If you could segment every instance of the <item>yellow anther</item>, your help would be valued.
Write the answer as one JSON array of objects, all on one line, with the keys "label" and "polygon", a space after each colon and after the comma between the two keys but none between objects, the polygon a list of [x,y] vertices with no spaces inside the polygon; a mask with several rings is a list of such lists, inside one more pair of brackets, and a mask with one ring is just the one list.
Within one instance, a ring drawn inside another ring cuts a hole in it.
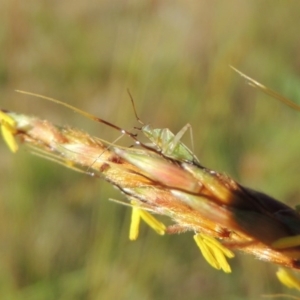
[{"label": "yellow anther", "polygon": [[202,254],[209,264],[213,267],[219,270],[221,269],[226,273],[231,273],[231,269],[226,259],[226,257],[230,258],[234,257],[234,254],[228,249],[215,239],[211,237],[204,234],[196,234],[195,236],[194,234],[194,239]]},{"label": "yellow anther", "polygon": [[1,130],[3,138],[6,143],[11,151],[14,153],[18,150],[18,146],[15,139],[14,135],[16,131],[15,128],[16,124],[15,120],[8,115],[2,111],[0,111],[0,116]]},{"label": "yellow anther", "polygon": [[139,231],[140,217],[141,219],[140,210],[141,209],[134,207],[132,209],[131,219],[129,235],[129,239],[132,241],[137,239],[138,237]]},{"label": "yellow anther", "polygon": [[165,233],[166,227],[163,223],[159,221],[152,215],[146,211],[144,210],[140,210],[140,214],[142,219],[154,230],[160,235],[164,235]]},{"label": "yellow anther", "polygon": [[289,288],[294,288],[298,290],[300,290],[300,280],[290,272],[282,268],[278,268],[280,269],[276,272],[277,279],[278,278],[281,283]]},{"label": "yellow anther", "polygon": [[142,219],[154,230],[160,235],[164,235],[165,233],[166,228],[164,224],[159,221],[152,215],[146,211],[142,209],[137,207],[135,201],[131,201],[132,206],[133,204],[132,210],[129,237],[130,240],[135,240],[138,238],[139,230],[140,219]]},{"label": "yellow anther", "polygon": [[201,236],[197,234],[198,235],[194,235],[194,239],[201,252],[203,256],[210,265],[214,268],[219,270],[221,268],[219,263],[215,258],[212,251],[211,251],[210,247],[208,247],[204,240]]},{"label": "yellow anther", "polygon": [[204,234],[200,234],[204,239],[205,237],[206,243],[210,243],[215,247],[219,248],[224,255],[229,258],[233,258],[235,256],[233,252],[220,243],[219,241],[214,238]]},{"label": "yellow anther", "polygon": [[272,242],[272,247],[276,249],[282,249],[289,248],[293,247],[300,246],[300,235],[295,235],[297,236],[291,236],[282,238],[277,240],[273,243]]}]

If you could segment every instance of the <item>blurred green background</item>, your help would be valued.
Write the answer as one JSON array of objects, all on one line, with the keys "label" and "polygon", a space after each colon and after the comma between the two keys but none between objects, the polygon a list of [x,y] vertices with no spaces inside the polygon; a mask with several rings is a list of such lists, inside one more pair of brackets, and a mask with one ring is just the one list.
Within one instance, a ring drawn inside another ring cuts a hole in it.
[{"label": "blurred green background", "polygon": [[[0,80],[1,108],[38,116],[62,125],[66,124],[89,131],[93,135],[112,141],[120,134],[102,124],[97,124],[52,103],[15,93],[16,88],[58,98],[130,130],[136,123],[127,92],[128,87],[134,97],[140,118],[156,127],[168,127],[175,133],[187,123],[192,124],[195,152],[201,162],[208,167],[225,172],[243,184],[265,192],[292,205],[299,203],[300,143],[297,136],[300,125],[300,114],[248,86],[228,65],[233,65],[252,77],[300,103],[299,73],[300,69],[300,1],[191,1],[128,0],[76,1],[0,0]],[[0,148],[0,299],[257,299],[263,294],[292,293],[280,285],[274,274],[276,267],[242,254],[232,260],[233,273],[228,275],[212,269],[204,260],[192,239],[192,233],[175,236],[159,237],[144,225],[138,242],[128,242],[129,208],[110,202],[107,198],[124,199],[123,195],[103,181],[87,177],[30,155],[26,149],[13,156],[2,142]],[[184,140],[187,145],[191,143],[188,133]]]}]

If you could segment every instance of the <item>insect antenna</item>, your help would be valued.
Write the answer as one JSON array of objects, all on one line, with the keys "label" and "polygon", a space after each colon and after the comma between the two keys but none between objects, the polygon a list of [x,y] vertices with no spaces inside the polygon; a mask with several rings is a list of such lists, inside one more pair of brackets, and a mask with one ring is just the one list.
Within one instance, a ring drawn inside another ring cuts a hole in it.
[{"label": "insect antenna", "polygon": [[16,90],[16,92],[40,98],[61,105],[70,109],[90,119],[99,123],[102,123],[121,132],[122,134],[126,134],[137,142],[138,142],[137,138],[137,134],[134,134],[116,125],[105,120],[94,115],[84,111],[76,107],[69,104],[56,99],[38,94],[20,90]]},{"label": "insect antenna", "polygon": [[[143,127],[145,124],[139,117],[137,113],[137,111],[135,105],[134,98],[133,100],[132,94],[131,94],[129,89],[127,89],[128,94],[130,98],[134,113],[136,119],[142,126]],[[135,127],[134,128],[138,130],[142,130],[142,128]]]},{"label": "insect antenna", "polygon": [[[153,152],[157,152],[153,148],[143,143],[138,140],[137,135],[114,124],[96,116],[90,113],[84,111],[72,105],[56,99],[39,94],[25,91],[21,90],[16,90],[16,92],[27,95],[32,96],[46,100],[63,106],[72,110],[90,119],[99,123],[102,123],[121,132],[124,136],[124,134],[128,136],[134,140],[136,145],[139,145],[144,148]],[[139,123],[143,124],[141,120],[138,117]],[[138,129],[142,130],[140,128],[136,128],[134,129]]]}]

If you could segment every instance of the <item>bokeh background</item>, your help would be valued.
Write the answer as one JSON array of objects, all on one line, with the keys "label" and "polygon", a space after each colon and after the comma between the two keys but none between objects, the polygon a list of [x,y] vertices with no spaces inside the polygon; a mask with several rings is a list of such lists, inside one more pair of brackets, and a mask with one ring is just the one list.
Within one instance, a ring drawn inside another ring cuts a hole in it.
[{"label": "bokeh background", "polygon": [[[300,125],[300,114],[248,86],[228,65],[232,65],[295,101],[300,101],[300,73],[299,1],[209,1],[111,0],[43,1],[0,0],[0,85],[1,107],[47,119],[55,123],[84,129],[94,135],[112,141],[119,136],[117,132],[49,102],[15,93],[14,89],[21,89],[61,99],[127,129],[137,125],[127,93],[127,87],[133,95],[140,118],[156,127],[167,127],[176,132],[189,122],[193,128],[194,152],[205,166],[225,172],[243,184],[265,192],[293,206],[299,203],[300,142],[298,136]],[[143,225],[139,241],[128,242],[130,210],[126,207],[110,202],[108,198],[125,199],[120,193],[104,181],[87,177],[31,155],[25,149],[13,156],[2,142],[0,148],[0,299],[197,299],[258,299],[262,294],[293,293],[280,285],[274,274],[276,267],[239,253],[232,263],[233,273],[228,275],[213,269],[205,262],[192,239],[192,233],[160,237]],[[184,140],[187,145],[192,145],[188,133]],[[130,144],[125,138],[121,143]]]}]

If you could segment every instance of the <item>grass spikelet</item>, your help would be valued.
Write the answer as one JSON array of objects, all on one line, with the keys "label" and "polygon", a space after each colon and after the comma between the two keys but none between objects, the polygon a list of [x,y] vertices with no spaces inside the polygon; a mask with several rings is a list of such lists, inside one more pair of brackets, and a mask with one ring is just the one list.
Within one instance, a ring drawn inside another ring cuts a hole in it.
[{"label": "grass spikelet", "polygon": [[[253,255],[262,260],[294,269],[300,269],[300,251],[299,247],[300,225],[300,216],[297,211],[269,196],[243,186],[226,175],[202,166],[192,152],[179,139],[189,127],[185,126],[177,135],[166,129],[152,129],[148,126],[142,126],[153,144],[149,145],[140,143],[135,135],[95,116],[51,98],[43,98],[66,106],[96,121],[101,122],[131,137],[141,148],[126,148],[117,146],[76,129],[56,126],[47,121],[3,110],[0,115],[2,132],[5,141],[14,153],[17,149],[16,138],[30,146],[34,153],[38,155],[77,171],[103,178],[115,186],[126,195],[132,207],[132,215],[129,235],[130,241],[138,238],[140,221],[142,219],[159,234],[191,231],[195,232],[194,239],[208,263],[217,269],[228,273],[232,271],[226,259],[234,256],[232,250],[239,250]],[[167,228],[151,214],[170,216],[174,224]],[[288,282],[288,276],[280,272],[279,278]],[[158,142],[162,138],[166,140]]]},{"label": "grass spikelet", "polygon": [[[272,244],[279,240],[300,234],[300,228],[294,224],[300,224],[299,214],[287,206],[264,194],[242,187],[230,178],[219,173],[196,165],[170,160],[156,152],[145,149],[121,148],[94,137],[75,129],[58,127],[46,121],[14,113],[4,113],[15,122],[15,131],[10,131],[13,137],[17,137],[23,142],[33,147],[35,151],[44,157],[57,162],[69,168],[92,175],[101,176],[124,192],[131,199],[135,199],[133,223],[130,232],[131,239],[135,239],[138,234],[139,217],[144,220],[159,233],[163,234],[165,230],[163,226],[150,216],[149,212],[170,216],[178,228],[204,234],[218,239],[230,249],[241,250],[255,255],[261,259],[293,268],[299,268],[300,253],[297,247],[284,247],[277,250]],[[205,247],[211,248],[211,243],[206,240]],[[284,210],[284,218],[279,214]],[[216,256],[221,252],[212,252]]]}]

